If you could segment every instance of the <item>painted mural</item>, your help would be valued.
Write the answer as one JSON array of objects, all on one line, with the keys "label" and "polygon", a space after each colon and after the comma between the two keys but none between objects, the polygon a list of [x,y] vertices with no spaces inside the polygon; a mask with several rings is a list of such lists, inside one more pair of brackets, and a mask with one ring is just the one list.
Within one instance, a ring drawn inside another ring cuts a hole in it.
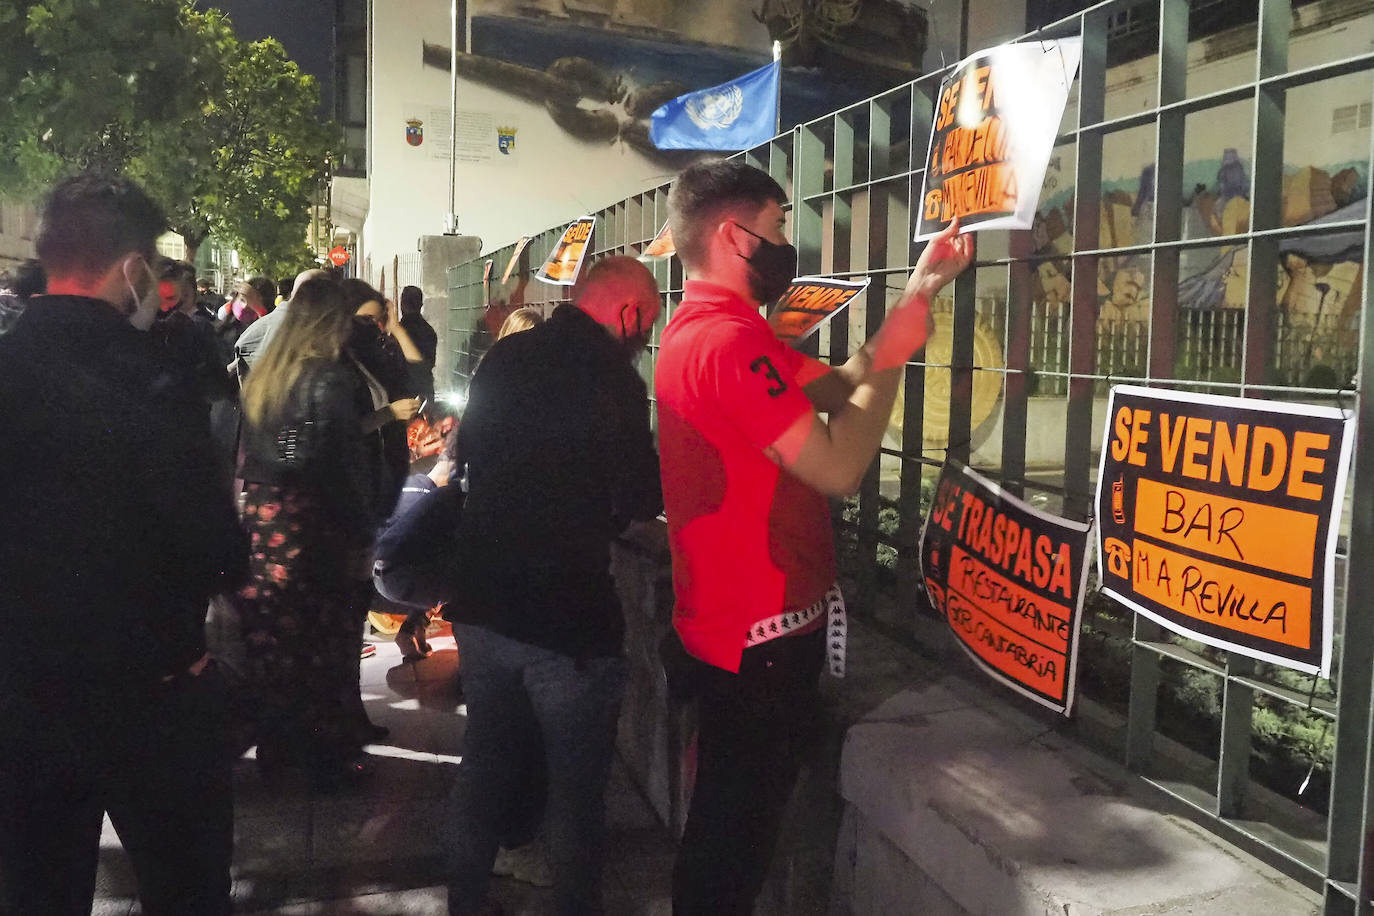
[{"label": "painted mural", "polygon": [[[686,20],[681,4],[613,0],[575,5],[469,0],[471,48],[457,55],[459,76],[543,105],[549,117],[570,136],[588,143],[622,143],[671,165],[683,165],[697,154],[656,150],[648,136],[648,116],[663,103],[686,92],[727,81],[767,63],[769,40],[783,42],[782,121],[785,126],[812,119],[916,77],[925,47],[925,11],[897,0],[764,0],[743,23],[705,14]],[[448,72],[451,58],[448,36],[430,36],[421,47],[423,65]]]},{"label": "painted mural", "polygon": [[[1270,383],[1337,388],[1348,383],[1356,367],[1362,274],[1361,232],[1294,236],[1280,241],[1280,262],[1275,281],[1278,310]],[[1245,244],[1223,244],[1185,249],[1181,255],[1177,299],[1180,312],[1174,372],[1177,378],[1239,382],[1249,275]],[[1100,257],[1098,271],[1099,371],[1125,377],[1144,377],[1147,364],[1152,279],[1149,256],[1123,255]],[[1220,159],[1189,162],[1185,167],[1182,237],[1189,240],[1222,239],[1250,230],[1250,163],[1236,148],[1225,148]],[[1282,226],[1300,227],[1363,218],[1368,163],[1363,162],[1287,164],[1282,187]],[[1073,250],[1074,193],[1046,187],[1033,232],[1035,254],[1048,257],[1036,267],[1034,301],[1052,308],[1068,306],[1071,291],[1069,259],[1053,257]],[[1153,166],[1141,166],[1136,181],[1107,183],[1100,202],[1099,249],[1148,244],[1153,238],[1155,190]],[[1059,179],[1072,173],[1072,162],[1062,162]],[[1134,330],[1134,342],[1124,346],[1122,340]]]}]

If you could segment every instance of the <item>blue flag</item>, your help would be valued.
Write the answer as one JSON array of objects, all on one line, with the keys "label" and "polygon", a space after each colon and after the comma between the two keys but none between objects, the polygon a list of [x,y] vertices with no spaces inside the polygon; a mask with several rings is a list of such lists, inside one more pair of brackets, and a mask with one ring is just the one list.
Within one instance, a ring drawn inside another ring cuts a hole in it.
[{"label": "blue flag", "polygon": [[776,133],[780,65],[777,61],[723,84],[679,96],[654,111],[651,117],[650,138],[658,149],[745,150],[769,141]]}]

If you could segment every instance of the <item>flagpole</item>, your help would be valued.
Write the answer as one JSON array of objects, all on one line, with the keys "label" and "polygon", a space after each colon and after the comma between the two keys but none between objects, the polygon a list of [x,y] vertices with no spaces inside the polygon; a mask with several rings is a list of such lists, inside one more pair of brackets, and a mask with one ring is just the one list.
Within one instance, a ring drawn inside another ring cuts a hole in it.
[{"label": "flagpole", "polygon": [[773,60],[775,64],[779,64],[778,71],[775,116],[775,135],[781,134],[781,103],[782,91],[780,62],[781,56],[781,41],[775,40],[772,44]]},{"label": "flagpole", "polygon": [[457,73],[458,53],[458,0],[451,0],[451,7],[450,104],[450,147],[449,186],[449,209],[446,217],[445,234],[457,234],[456,193],[456,175],[457,91],[458,77]]}]

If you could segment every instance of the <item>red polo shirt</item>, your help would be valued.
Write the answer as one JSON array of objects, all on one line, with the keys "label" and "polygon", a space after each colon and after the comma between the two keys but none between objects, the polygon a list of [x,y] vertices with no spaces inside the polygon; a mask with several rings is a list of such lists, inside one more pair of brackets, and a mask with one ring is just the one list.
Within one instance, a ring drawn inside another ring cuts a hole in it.
[{"label": "red polo shirt", "polygon": [[783,612],[804,609],[821,598],[837,576],[827,498],[771,461],[764,451],[800,418],[814,412],[801,387],[827,368],[787,347],[774,335],[757,308],[730,290],[703,281],[688,281],[681,303],[662,335],[655,376],[664,503],[668,523],[676,601],[673,621],[686,649],[702,661],[737,672],[747,632],[755,621]]}]

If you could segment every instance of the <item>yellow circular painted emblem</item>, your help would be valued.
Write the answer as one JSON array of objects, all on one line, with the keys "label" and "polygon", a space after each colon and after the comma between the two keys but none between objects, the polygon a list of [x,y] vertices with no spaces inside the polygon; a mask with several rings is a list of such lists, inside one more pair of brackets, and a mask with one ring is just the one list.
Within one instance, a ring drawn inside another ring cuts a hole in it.
[{"label": "yellow circular painted emblem", "polygon": [[[952,312],[944,310],[933,313],[934,329],[924,351],[925,375],[923,437],[921,448],[943,448],[948,446],[950,411],[951,377],[949,366],[952,358],[954,319]],[[970,429],[975,431],[993,414],[1001,394],[1003,375],[999,370],[1004,369],[1003,346],[1000,335],[981,321],[975,327],[973,353],[974,368],[995,371],[974,371],[972,378]],[[902,422],[905,412],[904,391],[900,388],[889,423],[888,438],[894,447],[902,447]]]}]

